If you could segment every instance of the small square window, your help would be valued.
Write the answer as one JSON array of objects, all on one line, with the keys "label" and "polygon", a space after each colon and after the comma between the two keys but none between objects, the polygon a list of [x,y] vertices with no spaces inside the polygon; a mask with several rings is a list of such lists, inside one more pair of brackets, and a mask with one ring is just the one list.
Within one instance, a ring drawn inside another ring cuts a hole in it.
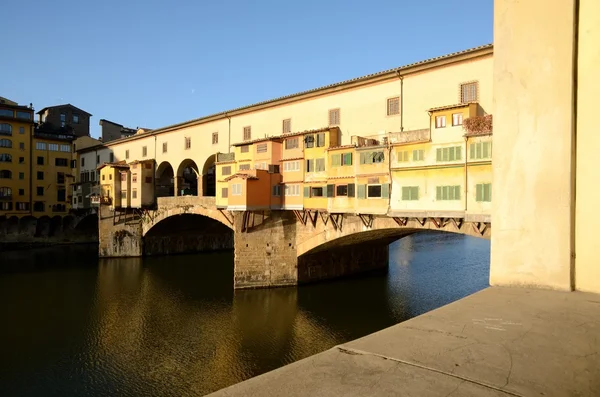
[{"label": "small square window", "polygon": [[213,132],[212,135],[212,144],[215,145],[213,144],[218,144],[218,132]]},{"label": "small square window", "polygon": [[389,98],[387,101],[387,114],[388,116],[392,115],[396,115],[400,113],[400,100],[399,96],[394,98]]},{"label": "small square window", "polygon": [[329,110],[329,126],[338,126],[340,123],[340,110],[339,108],[337,109],[333,109]]},{"label": "small square window", "polygon": [[251,140],[251,126],[247,126],[243,128],[243,140]]},{"label": "small square window", "polygon": [[185,140],[185,149],[187,150],[191,149],[191,137],[186,137]]},{"label": "small square window", "polygon": [[282,133],[290,133],[291,131],[291,119],[284,119],[282,123]]}]

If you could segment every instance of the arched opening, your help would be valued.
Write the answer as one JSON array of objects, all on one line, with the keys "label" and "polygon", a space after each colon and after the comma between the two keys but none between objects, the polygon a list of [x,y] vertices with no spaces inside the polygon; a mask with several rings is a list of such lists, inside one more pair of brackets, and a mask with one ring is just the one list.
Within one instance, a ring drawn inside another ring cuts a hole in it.
[{"label": "arched opening", "polygon": [[35,233],[35,237],[48,237],[50,232],[50,224],[51,222],[50,217],[46,216],[41,216],[37,221],[37,225]]},{"label": "arched opening", "polygon": [[156,174],[156,197],[171,197],[175,195],[174,170],[170,163],[165,161],[161,163],[157,169]]},{"label": "arched opening", "polygon": [[220,222],[206,216],[194,214],[181,214],[169,217],[159,222],[150,229],[144,237],[144,255],[160,255],[218,251],[223,250],[233,250],[234,236],[233,230],[226,226]]},{"label": "arched opening", "polygon": [[98,215],[95,213],[88,215],[81,219],[75,226],[74,230],[78,236],[86,237],[97,238],[99,232]]},{"label": "arched opening", "polygon": [[178,183],[177,190],[178,188],[177,196],[183,196],[189,195],[198,196],[198,179],[199,171],[198,167],[194,161],[190,159],[186,159],[181,162],[178,168],[177,175],[178,179]]},{"label": "arched opening", "polygon": [[58,236],[62,234],[62,218],[59,216],[55,216],[50,219],[49,231],[48,234],[50,237],[54,237]]},{"label": "arched opening", "polygon": [[7,219],[7,226],[6,233],[10,235],[15,235],[19,233],[19,221],[18,217],[14,216],[11,217]]},{"label": "arched opening", "polygon": [[31,216],[25,216],[20,219],[19,224],[19,234],[22,234],[33,237],[35,235],[37,227],[37,220],[35,217]]},{"label": "arched opening", "polygon": [[202,196],[214,197],[216,194],[216,166],[215,168],[216,155],[209,156],[204,165],[202,172]]}]

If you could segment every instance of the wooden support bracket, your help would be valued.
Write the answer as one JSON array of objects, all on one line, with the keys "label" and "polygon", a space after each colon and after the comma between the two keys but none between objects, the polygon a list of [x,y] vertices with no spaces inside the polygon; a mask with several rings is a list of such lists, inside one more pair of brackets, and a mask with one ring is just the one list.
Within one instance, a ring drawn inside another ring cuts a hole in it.
[{"label": "wooden support bracket", "polygon": [[234,225],[234,217],[232,213],[231,215],[231,211],[227,211],[231,216],[231,220],[230,217],[225,213],[227,212],[219,208],[219,212],[224,216],[228,223],[232,226]]},{"label": "wooden support bracket", "polygon": [[451,222],[453,223],[457,230],[460,230],[463,224],[463,219],[461,218],[450,218]]},{"label": "wooden support bracket", "polygon": [[319,212],[318,210],[314,211],[314,216],[312,215],[310,210],[307,211],[308,215],[309,220],[310,219],[313,226],[314,227],[316,227],[317,222],[318,218],[318,214]]},{"label": "wooden support bracket", "polygon": [[299,221],[304,225],[306,225],[307,221],[307,212],[305,211],[293,210],[294,213]]},{"label": "wooden support bracket", "polygon": [[479,235],[483,236],[488,226],[488,224],[483,222],[475,222],[471,224],[473,228]]},{"label": "wooden support bracket", "polygon": [[329,216],[331,220],[335,230],[339,230],[340,231],[342,230],[343,218],[343,214],[330,214]]},{"label": "wooden support bracket", "polygon": [[330,215],[329,217],[329,214],[322,211],[322,212],[319,213],[322,220],[325,226],[326,225],[327,225]]},{"label": "wooden support bracket", "polygon": [[371,228],[374,220],[374,218],[372,214],[358,214],[364,226],[368,228]]},{"label": "wooden support bracket", "polygon": [[427,221],[427,218],[415,218],[416,221],[423,227],[424,227]]},{"label": "wooden support bracket", "polygon": [[406,217],[394,217],[393,220],[400,226],[406,226],[408,221],[408,218]]}]

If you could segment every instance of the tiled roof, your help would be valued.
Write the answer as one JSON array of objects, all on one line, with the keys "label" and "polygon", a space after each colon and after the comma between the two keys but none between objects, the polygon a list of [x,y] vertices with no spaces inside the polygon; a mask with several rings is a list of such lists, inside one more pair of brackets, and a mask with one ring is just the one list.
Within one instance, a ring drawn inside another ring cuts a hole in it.
[{"label": "tiled roof", "polygon": [[129,169],[130,167],[129,165],[123,162],[116,162],[114,163],[104,163],[98,166],[97,169],[99,170],[105,167],[106,166],[110,166],[114,168]]},{"label": "tiled roof", "polygon": [[339,128],[337,127],[323,127],[315,129],[302,131],[295,132],[292,132],[281,135],[282,138],[287,138],[294,137],[307,134],[311,134],[323,132],[332,129]]},{"label": "tiled roof", "polygon": [[[382,71],[316,88],[272,99],[232,109],[183,122],[159,128],[151,132],[153,134],[183,126],[201,122],[216,118],[224,118],[235,112],[248,111],[253,108],[258,106],[271,104],[296,97],[332,88],[340,87],[352,83],[364,81],[389,74],[394,74],[409,71],[413,68],[463,55],[474,53],[484,50],[493,50],[493,44],[487,44],[472,48],[440,56],[409,64],[403,66]],[[133,139],[146,134],[139,134],[135,136],[118,139],[110,142],[111,146],[121,141]]]},{"label": "tiled roof", "polygon": [[350,145],[344,145],[333,147],[328,148],[326,149],[327,151],[338,150],[343,149],[354,148],[357,146],[353,144],[348,144]]},{"label": "tiled roof", "polygon": [[258,180],[259,178],[255,176],[243,173],[237,173],[232,175],[227,178],[225,178],[225,181],[228,181],[235,178],[238,178],[250,180]]},{"label": "tiled roof", "polygon": [[300,160],[305,158],[303,157],[297,157],[295,158],[289,158],[281,159],[280,162],[289,161],[296,160]]},{"label": "tiled roof", "polygon": [[469,103],[464,103],[448,105],[438,107],[430,108],[428,111],[430,112],[444,110],[448,110],[457,108],[466,107],[473,103],[475,104],[478,102],[467,102]]},{"label": "tiled roof", "polygon": [[283,138],[280,136],[267,136],[269,137],[257,138],[252,140],[244,141],[237,143],[232,144],[231,146],[243,146],[255,143],[269,141],[279,141]]}]

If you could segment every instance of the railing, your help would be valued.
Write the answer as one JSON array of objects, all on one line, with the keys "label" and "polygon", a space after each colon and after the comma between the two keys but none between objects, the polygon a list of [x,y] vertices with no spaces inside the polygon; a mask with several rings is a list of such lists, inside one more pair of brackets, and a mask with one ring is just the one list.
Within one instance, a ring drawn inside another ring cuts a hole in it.
[{"label": "railing", "polygon": [[229,153],[217,153],[217,162],[222,162],[231,161],[235,160],[235,153],[233,152]]},{"label": "railing", "polygon": [[430,129],[421,129],[415,130],[389,133],[367,136],[352,136],[351,140],[352,144],[358,147],[376,146],[380,146],[401,143],[424,142],[430,140]]}]

